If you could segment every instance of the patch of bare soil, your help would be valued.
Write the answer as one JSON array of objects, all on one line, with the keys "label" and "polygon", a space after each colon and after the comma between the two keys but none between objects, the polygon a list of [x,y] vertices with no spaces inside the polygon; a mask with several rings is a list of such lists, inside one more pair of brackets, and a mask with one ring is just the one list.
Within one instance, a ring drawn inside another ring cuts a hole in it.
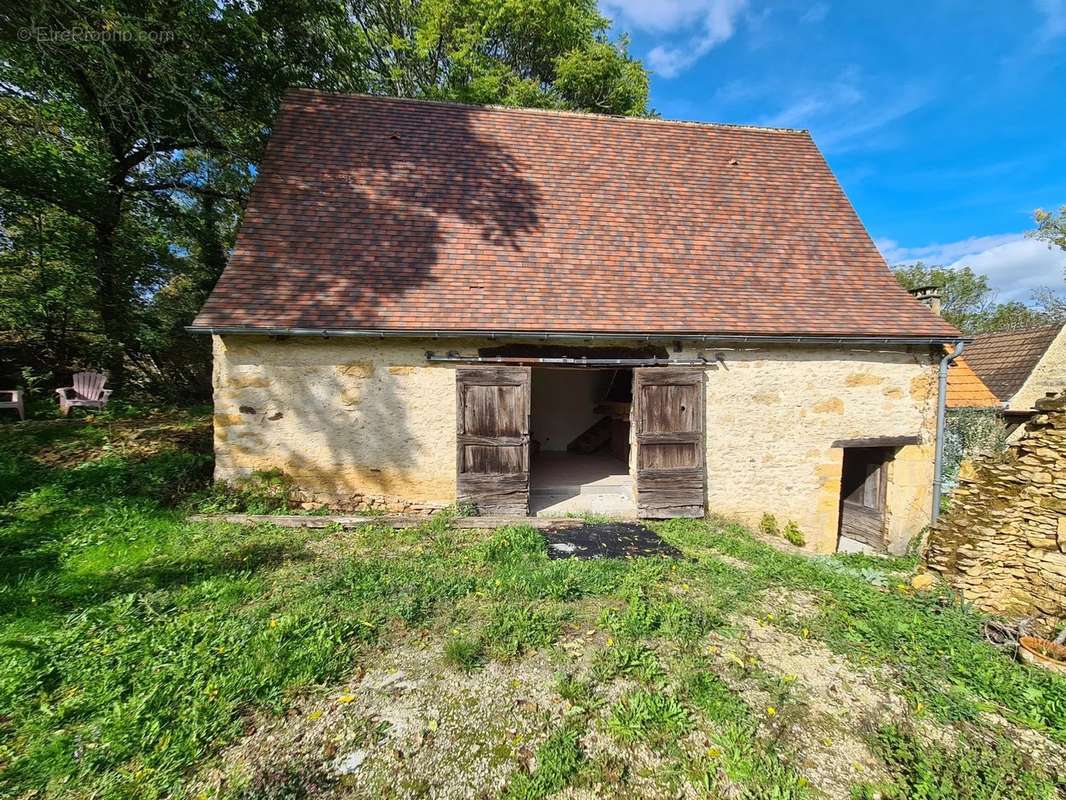
[{"label": "patch of bare soil", "polygon": [[444,663],[440,650],[403,645],[381,654],[376,666],[327,694],[303,700],[285,718],[253,720],[249,734],[224,755],[221,767],[202,780],[202,790],[213,796],[246,784],[256,794],[272,794],[298,776],[305,788],[327,797],[450,798],[496,797],[516,769],[533,768],[535,749],[559,723],[567,706],[553,691],[558,667],[547,653],[508,664],[494,662],[472,673],[462,673]]},{"label": "patch of bare soil", "polygon": [[[790,634],[762,621],[745,618],[737,621],[746,634],[736,656],[748,662],[753,656],[762,668],[789,683],[788,702],[775,711],[776,721],[768,717],[767,725],[775,727],[774,733],[794,755],[794,764],[809,782],[831,798],[849,798],[851,784],[857,781],[887,778],[880,761],[869,749],[862,734],[891,719],[898,719],[908,712],[906,702],[887,687],[887,676],[875,670],[858,670],[819,643]],[[773,708],[774,698],[762,687],[741,682],[734,686],[755,709]]]},{"label": "patch of bare soil", "polygon": [[763,604],[767,611],[782,616],[791,615],[800,619],[812,617],[818,613],[820,607],[818,597],[814,593],[781,587],[774,587],[765,592],[762,597]]},{"label": "patch of bare soil", "polygon": [[740,559],[725,553],[714,552],[713,557],[717,560],[722,562],[737,569],[744,571],[750,570],[753,567],[751,563]]}]

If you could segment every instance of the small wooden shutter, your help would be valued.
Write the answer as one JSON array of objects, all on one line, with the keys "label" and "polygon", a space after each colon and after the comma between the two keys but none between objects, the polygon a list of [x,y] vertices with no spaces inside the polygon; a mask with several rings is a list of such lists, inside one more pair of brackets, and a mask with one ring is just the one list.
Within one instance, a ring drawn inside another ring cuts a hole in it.
[{"label": "small wooden shutter", "polygon": [[529,482],[530,368],[501,366],[497,367],[457,367],[457,485],[459,502],[472,504],[481,515],[528,515]]},{"label": "small wooden shutter", "polygon": [[644,518],[699,517],[705,516],[704,371],[699,369],[650,367],[634,369],[634,399],[633,418],[636,434],[636,479],[638,514]]}]

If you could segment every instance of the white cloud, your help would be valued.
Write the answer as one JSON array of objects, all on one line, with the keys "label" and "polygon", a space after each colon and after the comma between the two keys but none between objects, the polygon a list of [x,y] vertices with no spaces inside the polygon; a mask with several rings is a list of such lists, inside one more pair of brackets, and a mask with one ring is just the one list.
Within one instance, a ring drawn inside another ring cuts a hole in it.
[{"label": "white cloud", "polygon": [[1035,4],[1043,18],[1044,24],[1040,34],[1045,41],[1066,34],[1066,0],[1035,0]]},{"label": "white cloud", "polygon": [[889,263],[895,264],[920,260],[930,264],[942,265],[952,263],[960,258],[982,252],[1001,245],[1022,240],[1025,234],[1009,233],[968,238],[960,241],[945,243],[937,243],[916,247],[904,247],[894,240],[882,238],[875,240],[876,244]]},{"label": "white cloud", "polygon": [[1066,265],[1066,253],[1059,249],[1049,249],[1045,243],[1025,238],[1021,232],[968,238],[954,242],[933,244],[917,247],[905,247],[890,239],[877,239],[876,244],[891,265],[921,260],[929,264],[942,264],[954,267],[969,266],[976,272],[987,275],[1000,301],[1028,300],[1032,290],[1044,286],[1063,288]]},{"label": "white cloud", "polygon": [[779,111],[760,120],[761,124],[783,127],[805,127],[810,129],[817,143],[826,150],[840,152],[878,144],[874,135],[927,104],[935,95],[929,86],[913,82],[893,87],[891,91],[881,91],[877,82],[864,77],[856,66],[849,66],[831,81],[795,92],[791,100]]},{"label": "white cloud", "polygon": [[816,2],[804,13],[800,17],[801,22],[812,24],[821,22],[826,18],[830,7],[828,3],[824,2]]},{"label": "white cloud", "polygon": [[1044,286],[1062,288],[1064,271],[1066,271],[1066,253],[1057,249],[1049,249],[1045,243],[1024,239],[994,247],[979,253],[967,256],[956,261],[952,266],[968,265],[976,272],[988,275],[990,282],[1000,293],[999,300],[1027,300],[1032,289]]},{"label": "white cloud", "polygon": [[628,27],[665,37],[680,34],[684,37],[681,42],[667,41],[654,46],[646,57],[648,65],[654,73],[666,78],[675,77],[720,44],[728,40],[734,35],[738,18],[747,5],[747,0],[601,0],[601,10],[621,27]]}]

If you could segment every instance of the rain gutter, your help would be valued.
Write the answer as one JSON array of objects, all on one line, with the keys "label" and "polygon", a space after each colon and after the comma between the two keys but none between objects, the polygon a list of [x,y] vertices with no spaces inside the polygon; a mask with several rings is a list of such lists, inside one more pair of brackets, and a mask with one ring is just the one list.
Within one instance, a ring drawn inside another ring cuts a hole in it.
[{"label": "rain gutter", "polygon": [[588,332],[465,330],[402,330],[336,329],[284,327],[198,326],[186,326],[186,332],[197,334],[228,335],[258,335],[282,337],[359,338],[408,338],[457,339],[466,338],[511,339],[572,340],[578,339],[599,340],[668,341],[678,340],[702,344],[775,344],[878,345],[939,345],[956,343],[957,337],[950,336],[838,336],[816,335],[763,335],[664,333],[655,334]]}]

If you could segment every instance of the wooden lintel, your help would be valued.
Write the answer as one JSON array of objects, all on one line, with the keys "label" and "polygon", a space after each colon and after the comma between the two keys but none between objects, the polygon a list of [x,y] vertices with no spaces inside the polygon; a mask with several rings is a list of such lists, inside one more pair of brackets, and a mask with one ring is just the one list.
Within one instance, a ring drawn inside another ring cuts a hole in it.
[{"label": "wooden lintel", "polygon": [[893,437],[874,437],[839,440],[833,442],[832,447],[836,448],[853,447],[899,447],[919,444],[921,440],[919,436],[895,436]]}]

